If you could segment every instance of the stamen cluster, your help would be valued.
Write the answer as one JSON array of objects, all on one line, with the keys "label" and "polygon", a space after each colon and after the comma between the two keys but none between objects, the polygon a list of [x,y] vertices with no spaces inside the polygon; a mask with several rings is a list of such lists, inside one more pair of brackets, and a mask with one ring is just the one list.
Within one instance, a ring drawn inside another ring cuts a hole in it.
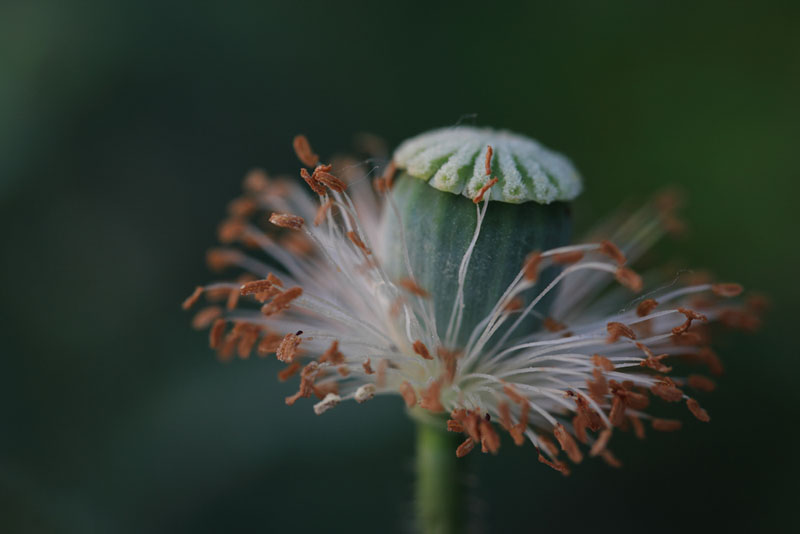
[{"label": "stamen cluster", "polygon": [[[447,429],[466,435],[455,453],[461,458],[479,445],[483,452],[496,453],[501,445],[501,429],[517,446],[531,441],[543,463],[567,475],[570,469],[560,454],[577,464],[588,454],[618,467],[619,462],[607,447],[615,429],[645,437],[645,421],[654,431],[675,431],[682,421],[651,416],[662,404],[683,402],[700,422],[710,419],[693,394],[714,390],[715,383],[704,374],[682,372],[688,365],[701,364],[714,376],[722,372],[721,362],[709,346],[711,321],[751,330],[758,327],[763,299],[738,300],[743,288],[695,278],[685,285],[666,284],[637,297],[647,282],[660,278],[656,271],[639,275],[628,266],[665,232],[679,230],[674,198],[666,195],[642,207],[616,230],[595,241],[530,253],[488,316],[470,332],[466,346],[454,346],[461,329],[461,309],[466,305],[463,278],[449,324],[437,325],[433,318],[434,288],[421,287],[410,270],[404,278],[392,279],[373,250],[381,211],[391,208],[396,166],[391,162],[370,189],[359,164],[342,160],[323,165],[303,135],[293,141],[301,167],[299,180],[272,178],[257,169],[246,176],[243,196],[232,202],[217,234],[223,247],[210,250],[206,258],[212,271],[240,270],[238,278],[197,287],[182,306],[189,310],[203,297],[211,303],[197,312],[191,324],[198,329],[209,328],[209,344],[222,360],[272,355],[285,366],[277,376],[283,382],[299,374],[298,391],[285,399],[290,406],[302,398],[317,397],[314,411],[320,415],[346,400],[364,403],[377,395],[398,394],[408,407],[449,414]],[[476,242],[497,179],[491,177],[492,147],[486,147],[486,183],[474,194]],[[542,271],[554,266],[561,272],[543,288],[536,284]],[[534,316],[542,326],[534,332],[522,331],[519,325]],[[543,298],[556,292],[555,301],[546,315],[538,310]],[[465,252],[460,269],[468,271],[473,247]],[[300,184],[304,182],[317,198],[315,203]]]}]

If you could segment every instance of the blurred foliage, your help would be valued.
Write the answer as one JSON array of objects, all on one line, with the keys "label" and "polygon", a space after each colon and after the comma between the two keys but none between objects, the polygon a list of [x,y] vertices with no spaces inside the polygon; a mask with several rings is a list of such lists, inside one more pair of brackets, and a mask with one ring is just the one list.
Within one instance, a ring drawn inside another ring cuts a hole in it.
[{"label": "blurred foliage", "polygon": [[115,1],[36,2],[5,0],[0,6],[0,219],[6,232],[3,239],[0,398],[0,527],[5,532],[390,532],[410,529],[413,430],[397,398],[341,407],[317,419],[307,404],[289,409],[281,401],[293,386],[275,381],[276,363],[259,359],[219,365],[178,305],[197,283],[209,279],[202,260],[226,201],[237,193],[244,171],[258,165],[280,173],[296,169],[289,141],[296,132],[306,132],[321,155],[351,149],[354,134],[374,131],[393,145],[409,135],[460,120],[518,130],[568,154],[583,172],[588,189],[574,210],[583,229],[625,200],[642,198],[666,184],[680,184],[691,201],[685,215],[693,230],[677,247],[686,261],[770,294],[775,302],[764,330],[756,336],[730,334],[719,344],[729,369],[717,393],[703,401],[714,417],[710,426],[692,422],[678,435],[650,436],[644,446],[624,439],[616,451],[626,464],[621,471],[590,462],[565,479],[537,463],[533,449],[505,445],[500,456],[474,458],[474,524],[486,531],[624,531],[792,530],[799,462],[785,450],[798,415],[796,324],[798,248],[790,243],[798,229],[800,110],[800,3],[634,2],[497,3],[263,2],[190,3]]}]

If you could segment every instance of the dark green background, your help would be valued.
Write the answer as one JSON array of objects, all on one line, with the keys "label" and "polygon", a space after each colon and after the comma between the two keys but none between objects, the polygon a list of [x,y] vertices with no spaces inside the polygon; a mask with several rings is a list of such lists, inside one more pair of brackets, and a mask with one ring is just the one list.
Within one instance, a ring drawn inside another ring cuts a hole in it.
[{"label": "dark green background", "polygon": [[475,457],[472,505],[477,527],[489,532],[683,532],[789,530],[796,518],[798,465],[794,435],[799,416],[797,333],[800,103],[800,3],[567,2],[556,6],[500,3],[282,2],[31,2],[5,0],[0,6],[0,223],[1,228],[0,529],[4,532],[396,532],[410,529],[413,431],[397,398],[343,406],[317,419],[307,403],[290,408],[281,401],[293,386],[275,382],[276,361],[258,360],[219,365],[178,305],[197,283],[210,279],[202,261],[226,202],[238,192],[241,175],[255,165],[281,172],[296,170],[290,137],[304,131],[322,155],[350,149],[356,132],[373,131],[394,145],[406,137],[476,112],[475,123],[520,130],[569,155],[582,171],[588,187],[575,208],[582,229],[626,199],[641,199],[665,184],[680,184],[688,191],[691,234],[677,247],[684,259],[771,294],[775,305],[760,335],[731,334],[719,343],[728,369],[717,393],[702,400],[714,418],[709,426],[692,421],[679,434],[650,436],[644,444],[622,439],[615,449],[626,465],[618,471],[590,461],[567,479],[537,463],[533,449],[505,446],[498,457]]}]

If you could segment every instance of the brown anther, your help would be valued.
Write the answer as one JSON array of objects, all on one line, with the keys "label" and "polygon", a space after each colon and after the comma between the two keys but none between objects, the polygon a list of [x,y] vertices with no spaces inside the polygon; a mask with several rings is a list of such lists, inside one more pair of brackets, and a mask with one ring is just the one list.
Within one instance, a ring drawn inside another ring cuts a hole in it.
[{"label": "brown anther", "polygon": [[370,358],[366,358],[362,364],[365,374],[370,375],[375,373],[371,366]]},{"label": "brown anther", "polygon": [[658,305],[658,303],[655,299],[649,298],[651,299],[646,299],[640,302],[636,309],[637,316],[642,317],[649,315]]},{"label": "brown anther", "polygon": [[316,178],[316,173],[312,176],[305,168],[301,168],[300,173],[301,177],[314,192],[315,193],[321,196],[328,194],[325,188]]},{"label": "brown anther", "polygon": [[361,239],[354,231],[348,231],[347,234],[348,237],[352,243],[366,254],[368,255],[371,254],[370,250]]},{"label": "brown anther", "polygon": [[706,340],[703,335],[701,335],[696,329],[692,332],[686,332],[681,334],[673,335],[670,339],[672,343],[678,346],[695,346],[704,343]]},{"label": "brown anther", "polygon": [[296,230],[300,230],[303,226],[305,222],[303,218],[292,214],[273,212],[269,218],[269,222],[279,227]]},{"label": "brown anther", "polygon": [[538,456],[538,460],[542,463],[561,473],[565,476],[569,476],[570,472],[567,466],[564,462],[556,460],[552,461],[543,456],[540,451]]},{"label": "brown anther", "polygon": [[583,456],[572,436],[566,430],[562,424],[557,424],[554,428],[554,435],[562,449],[566,452],[570,460],[574,463],[581,463]]},{"label": "brown anther", "polygon": [[648,348],[637,342],[637,346],[643,350],[647,355],[646,359],[641,361],[640,365],[654,370],[660,373],[668,373],[672,371],[672,368],[662,363],[662,361],[668,357],[668,354],[654,355]]},{"label": "brown anther", "polygon": [[191,324],[192,328],[199,330],[205,329],[215,320],[222,315],[222,309],[217,306],[208,306],[198,311],[193,318]]},{"label": "brown anther", "polygon": [[220,345],[221,340],[225,330],[226,325],[226,321],[221,318],[215,320],[209,332],[209,345],[211,349],[217,349]]},{"label": "brown anther", "polygon": [[383,359],[378,362],[377,368],[376,379],[376,383],[377,387],[381,388],[386,385],[386,374],[389,363],[387,359]]},{"label": "brown anther", "polygon": [[615,367],[613,363],[608,358],[603,356],[599,354],[594,354],[591,358],[592,363],[597,367],[601,368],[606,371],[614,371]]},{"label": "brown anther", "polygon": [[755,332],[761,327],[761,321],[758,316],[748,310],[740,309],[727,309],[722,311],[719,316],[719,319],[722,324],[731,328],[738,329],[749,332]]},{"label": "brown anther", "polygon": [[312,361],[303,368],[301,372],[301,381],[298,392],[291,396],[285,399],[286,404],[290,406],[294,404],[299,398],[309,398],[315,391],[314,381],[317,375],[319,369],[318,362]]},{"label": "brown anther", "polygon": [[472,438],[468,438],[460,444],[456,450],[456,457],[461,458],[469,454],[473,450],[475,443]]},{"label": "brown anther", "polygon": [[473,203],[477,204],[484,200],[484,196],[488,190],[492,188],[499,180],[496,177],[491,179],[485,184],[481,187],[477,194],[473,199]]},{"label": "brown anther", "polygon": [[338,340],[334,340],[329,347],[321,356],[318,361],[321,363],[328,362],[334,365],[338,365],[344,363],[346,359],[344,355],[338,350]]},{"label": "brown anther", "polygon": [[552,262],[558,264],[569,264],[577,262],[581,260],[584,256],[584,252],[580,250],[573,250],[575,251],[564,252],[553,255],[551,258]]},{"label": "brown anther", "polygon": [[397,168],[394,159],[387,166],[382,177],[383,185],[387,191],[391,190],[396,173]]},{"label": "brown anther", "polygon": [[588,428],[593,431],[596,431],[606,426],[602,419],[583,396],[572,391],[567,391],[566,396],[573,399],[576,404],[577,417],[576,418],[581,425]]},{"label": "brown anther", "polygon": [[453,419],[447,419],[447,430],[451,432],[455,432],[460,433],[464,432],[464,428],[462,424],[458,421]]},{"label": "brown anther", "polygon": [[302,295],[303,291],[301,287],[295,286],[284,291],[275,296],[272,301],[265,304],[261,309],[261,313],[267,316],[273,315],[289,308],[292,301],[298,298]]},{"label": "brown anther", "polygon": [[265,335],[258,344],[257,350],[258,356],[264,357],[277,351],[283,339],[282,335],[272,332]]},{"label": "brown anther", "polygon": [[588,390],[591,397],[598,402],[602,402],[609,391],[605,377],[599,368],[595,368],[593,371],[594,380],[586,380]]},{"label": "brown anther", "polygon": [[526,397],[520,394],[510,385],[506,384],[503,388],[504,393],[514,402],[518,404],[527,404],[528,400]]},{"label": "brown anther", "polygon": [[528,402],[524,402],[521,406],[521,412],[519,422],[513,426],[509,432],[516,446],[520,446],[524,444],[525,438],[525,433],[528,423],[528,417],[530,409],[530,406]]},{"label": "brown anther", "polygon": [[622,252],[613,242],[607,240],[601,241],[599,252],[608,256],[617,262],[617,264],[621,266],[625,264],[627,260],[625,256]]},{"label": "brown anther", "polygon": [[184,300],[181,306],[183,310],[187,310],[191,308],[199,299],[204,292],[204,288],[201,286],[197,286],[191,295]]},{"label": "brown anther", "polygon": [[312,176],[320,183],[332,190],[340,193],[345,191],[347,187],[346,183],[330,173],[317,169]]},{"label": "brown anther", "polygon": [[278,360],[288,363],[292,363],[297,354],[299,346],[303,339],[298,335],[294,333],[288,333],[283,339],[277,349],[276,353]]},{"label": "brown anther", "polygon": [[281,247],[297,256],[305,256],[314,250],[314,244],[305,234],[292,232],[292,233],[283,236],[280,242]]},{"label": "brown anther", "polygon": [[238,303],[239,296],[239,292],[235,290],[230,290],[226,302],[226,310],[234,310]]},{"label": "brown anther", "polygon": [[683,399],[683,392],[674,385],[676,384],[666,377],[661,380],[650,387],[650,391],[655,395],[668,402],[677,402]]},{"label": "brown anther", "polygon": [[432,360],[433,356],[429,352],[425,344],[420,340],[416,340],[413,344],[413,348],[414,352],[421,356],[423,358],[427,360]]},{"label": "brown anther", "polygon": [[618,267],[615,273],[615,278],[620,284],[634,292],[641,292],[643,285],[642,278],[632,270],[626,267]]},{"label": "brown anther", "polygon": [[609,322],[607,325],[607,331],[609,335],[606,341],[608,344],[618,341],[622,337],[628,338],[634,340],[636,339],[636,335],[631,328],[624,324],[619,322]]},{"label": "brown anther", "polygon": [[395,283],[410,293],[425,298],[429,296],[429,293],[410,278],[401,278]]},{"label": "brown anther", "polygon": [[743,288],[740,284],[734,283],[718,283],[712,285],[712,292],[716,295],[722,297],[735,297],[739,295],[743,292]]},{"label": "brown anther", "polygon": [[677,308],[677,311],[685,316],[686,318],[685,322],[678,326],[672,329],[672,334],[677,336],[683,334],[687,332],[691,326],[693,320],[700,320],[705,321],[708,319],[703,315],[686,308]]},{"label": "brown anther", "polygon": [[479,428],[481,439],[482,452],[489,452],[493,454],[496,454],[500,446],[500,438],[492,424],[485,419],[480,419]]},{"label": "brown anther", "polygon": [[625,415],[625,404],[620,396],[614,396],[612,403],[612,407],[609,413],[609,420],[613,426],[618,427],[622,425],[624,421]]},{"label": "brown anther", "polygon": [[695,399],[687,399],[687,407],[695,417],[699,420],[703,422],[709,422],[710,418],[708,414],[699,404]]},{"label": "brown anther", "polygon": [[312,390],[314,395],[319,399],[323,399],[329,394],[338,394],[338,384],[334,382],[328,382],[328,383],[317,385],[313,385]]},{"label": "brown anther", "polygon": [[674,420],[664,419],[655,418],[651,420],[651,427],[655,430],[659,431],[668,432],[679,430],[682,426],[682,422],[678,420]]},{"label": "brown anther", "polygon": [[269,180],[266,172],[262,169],[255,168],[249,171],[246,175],[243,181],[243,189],[248,192],[253,193],[259,193],[265,190],[269,185]]},{"label": "brown anther", "polygon": [[246,227],[245,222],[238,218],[229,218],[220,223],[217,229],[217,236],[220,242],[224,244],[230,244],[240,239],[244,235]]},{"label": "brown anther", "polygon": [[342,365],[337,368],[337,372],[343,377],[345,377],[349,376],[350,372],[349,368],[346,366]]},{"label": "brown anther", "polygon": [[633,427],[634,435],[639,439],[645,439],[645,431],[644,426],[639,418],[635,415],[629,414],[628,419]]},{"label": "brown anther", "polygon": [[601,458],[611,467],[618,468],[622,467],[622,463],[616,458],[610,450],[605,449],[600,452]]},{"label": "brown anther", "polygon": [[273,283],[267,279],[263,279],[261,280],[257,280],[245,283],[240,286],[239,293],[242,296],[247,296],[247,295],[265,292],[273,287]]},{"label": "brown anther", "polygon": [[595,457],[605,450],[607,444],[611,437],[612,433],[612,429],[604,429],[599,435],[597,439],[592,446],[589,453],[591,457]]},{"label": "brown anther", "polygon": [[417,398],[413,386],[409,382],[405,381],[399,385],[399,391],[407,407],[411,408],[417,405]]},{"label": "brown anther", "polygon": [[300,362],[293,362],[277,374],[279,382],[284,382],[293,376],[299,371],[301,367]]},{"label": "brown anther", "polygon": [[529,282],[534,282],[538,277],[538,270],[542,259],[541,252],[537,251],[533,251],[526,256],[523,269],[524,269],[524,278]]},{"label": "brown anther", "polygon": [[272,284],[279,287],[283,287],[283,282],[276,276],[272,273],[268,273],[266,280]]},{"label": "brown anther", "polygon": [[491,145],[487,145],[487,148],[485,160],[485,176],[488,176],[492,174],[491,163],[493,155],[493,148]]},{"label": "brown anther", "polygon": [[258,207],[256,203],[253,199],[246,197],[239,197],[230,201],[227,207],[228,213],[235,219],[247,218],[253,215],[257,211]]},{"label": "brown anther", "polygon": [[235,250],[220,248],[214,248],[208,250],[206,254],[206,263],[212,271],[218,272],[236,264],[242,259],[242,253]]},{"label": "brown anther", "polygon": [[307,138],[304,135],[300,134],[293,138],[293,148],[298,158],[306,167],[315,167],[319,161],[319,156],[314,153]]},{"label": "brown anther", "polygon": [[586,431],[588,424],[585,418],[580,414],[578,414],[573,417],[572,421],[574,433],[577,440],[585,445],[588,441],[588,437]]},{"label": "brown anther", "polygon": [[330,210],[333,203],[332,199],[328,199],[325,203],[321,204],[317,210],[314,220],[314,226],[319,226],[325,219],[329,210]]},{"label": "brown anther", "polygon": [[546,317],[543,322],[544,328],[551,332],[557,332],[567,329],[566,325],[550,317]]},{"label": "brown anther", "polygon": [[460,351],[450,350],[440,346],[436,348],[437,355],[444,364],[445,369],[444,376],[446,383],[450,384],[454,379],[457,367],[457,360],[460,355]]},{"label": "brown anther", "polygon": [[252,352],[253,348],[255,344],[258,340],[259,335],[258,330],[248,332],[240,338],[238,343],[237,352],[240,358],[245,359],[249,358]]},{"label": "brown anther", "polygon": [[478,444],[481,440],[480,426],[482,419],[479,412],[475,410],[458,410],[450,414],[461,422],[467,434]]},{"label": "brown anther", "polygon": [[509,313],[513,313],[522,309],[524,305],[524,301],[521,297],[517,296],[511,300],[504,306],[504,310]]},{"label": "brown anther", "polygon": [[716,385],[712,380],[702,375],[693,374],[689,376],[687,382],[689,386],[697,390],[706,392],[710,392],[715,389]]},{"label": "brown anther", "polygon": [[510,431],[513,425],[509,406],[505,401],[500,401],[497,407],[499,415],[499,421],[501,425],[505,430]]},{"label": "brown anther", "polygon": [[442,379],[437,379],[431,383],[427,389],[423,389],[420,393],[421,398],[420,401],[420,406],[432,412],[439,412],[444,411],[444,407],[441,403],[440,399],[440,395],[442,384]]},{"label": "brown anther", "polygon": [[543,436],[537,436],[540,442],[550,453],[554,457],[558,456],[559,452],[559,448],[549,439],[542,435]]},{"label": "brown anther", "polygon": [[755,294],[751,293],[746,300],[746,305],[749,310],[757,314],[765,313],[770,308],[771,304],[769,298],[762,294],[756,293]]}]

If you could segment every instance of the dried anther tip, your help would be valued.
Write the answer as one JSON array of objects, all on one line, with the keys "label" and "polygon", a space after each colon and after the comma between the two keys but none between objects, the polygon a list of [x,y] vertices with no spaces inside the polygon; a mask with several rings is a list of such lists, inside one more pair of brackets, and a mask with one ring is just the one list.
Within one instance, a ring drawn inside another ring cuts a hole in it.
[{"label": "dried anther tip", "polygon": [[314,176],[311,176],[305,168],[301,168],[300,174],[303,179],[312,190],[318,195],[323,196],[327,193],[325,188],[316,178],[316,172]]},{"label": "dried anther tip", "polygon": [[347,186],[344,182],[335,176],[327,172],[319,170],[315,170],[313,177],[320,183],[332,190],[341,193],[346,190]]},{"label": "dried anther tip", "polygon": [[269,219],[269,222],[279,227],[296,230],[300,230],[303,226],[305,222],[303,218],[295,215],[284,213],[272,213]]},{"label": "dried anther tip", "polygon": [[367,401],[373,398],[375,394],[376,388],[373,384],[366,384],[359,387],[354,394],[354,398],[358,403],[362,403]]},{"label": "dried anther tip", "polygon": [[498,178],[491,178],[486,184],[482,186],[473,200],[474,203],[477,204],[484,200],[484,195],[499,181]]},{"label": "dried anther tip", "polygon": [[631,328],[624,324],[619,322],[611,322],[607,324],[607,331],[609,335],[607,339],[607,343],[614,343],[621,337],[625,337],[633,340],[636,339],[636,335]]},{"label": "dried anther tip", "polygon": [[328,393],[323,400],[319,402],[314,405],[313,409],[316,415],[320,415],[325,412],[339,404],[342,400],[340,396],[334,393]]}]

